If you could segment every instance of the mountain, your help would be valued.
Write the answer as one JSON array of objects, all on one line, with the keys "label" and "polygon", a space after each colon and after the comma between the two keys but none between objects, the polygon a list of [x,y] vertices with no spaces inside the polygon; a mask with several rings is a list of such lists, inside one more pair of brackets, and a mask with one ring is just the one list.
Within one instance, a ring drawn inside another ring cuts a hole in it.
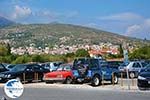
[{"label": "mountain", "polygon": [[0,29],[0,38],[1,40],[6,41],[6,40],[10,42],[12,46],[16,47],[20,46],[24,46],[35,45],[36,47],[40,47],[58,45],[64,44],[65,45],[84,44],[98,44],[101,42],[110,42],[114,44],[127,43],[131,45],[137,45],[150,44],[150,41],[148,40],[144,40],[133,38],[128,37],[105,31],[92,28],[68,24],[52,23],[50,24],[38,24],[20,25],[16,25],[5,27]]},{"label": "mountain", "polygon": [[12,21],[5,18],[1,16],[0,17],[0,27],[3,27],[8,26],[14,24],[16,23]]}]

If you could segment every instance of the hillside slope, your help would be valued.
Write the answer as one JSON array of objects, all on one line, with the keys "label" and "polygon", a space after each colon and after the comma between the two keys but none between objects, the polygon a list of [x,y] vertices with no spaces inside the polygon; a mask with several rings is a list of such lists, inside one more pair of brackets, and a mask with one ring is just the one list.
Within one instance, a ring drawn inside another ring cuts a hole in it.
[{"label": "hillside slope", "polygon": [[16,47],[21,46],[28,46],[32,43],[34,43],[37,47],[39,46],[43,47],[48,45],[49,46],[57,44],[57,45],[62,44],[66,45],[81,44],[98,44],[101,42],[110,42],[115,44],[119,44],[124,42],[132,44],[137,44],[150,43],[150,41],[145,41],[138,39],[123,36],[109,32],[104,31],[91,28],[89,28],[81,26],[66,24],[52,23],[54,24],[39,24],[21,25],[17,25],[5,27],[0,29],[0,39],[3,40],[8,40],[10,41],[12,46]]}]

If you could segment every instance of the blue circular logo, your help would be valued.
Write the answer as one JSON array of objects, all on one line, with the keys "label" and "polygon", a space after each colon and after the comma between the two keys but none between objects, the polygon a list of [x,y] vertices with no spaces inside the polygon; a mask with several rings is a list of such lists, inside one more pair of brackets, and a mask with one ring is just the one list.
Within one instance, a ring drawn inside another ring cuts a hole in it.
[{"label": "blue circular logo", "polygon": [[13,80],[9,80],[4,86],[4,91],[6,95],[10,98],[17,98],[21,96],[24,90],[24,88],[22,84],[19,80],[15,79],[11,79]]}]

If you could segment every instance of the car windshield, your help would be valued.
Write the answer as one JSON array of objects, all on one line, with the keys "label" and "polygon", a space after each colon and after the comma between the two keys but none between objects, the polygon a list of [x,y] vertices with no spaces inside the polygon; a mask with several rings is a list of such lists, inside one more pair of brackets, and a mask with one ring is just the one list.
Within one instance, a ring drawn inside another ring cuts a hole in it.
[{"label": "car windshield", "polygon": [[0,70],[3,69],[4,69],[4,67],[1,63],[0,65]]},{"label": "car windshield", "polygon": [[16,65],[8,65],[8,68],[12,68]]},{"label": "car windshield", "polygon": [[150,64],[149,64],[144,67],[146,68],[150,68]]},{"label": "car windshield", "polygon": [[70,71],[71,69],[70,65],[60,65],[57,69],[57,71],[60,71],[65,70]]},{"label": "car windshield", "polygon": [[60,65],[56,70],[58,71],[62,71],[64,66]]},{"label": "car windshield", "polygon": [[10,70],[12,71],[24,71],[26,67],[25,65],[17,65]]},{"label": "car windshield", "polygon": [[147,62],[143,62],[141,63],[143,67],[147,66],[149,64]]},{"label": "car windshield", "polygon": [[88,63],[89,60],[87,59],[75,59],[74,63],[73,64],[73,69],[79,68],[77,67],[82,64],[83,65],[89,64]]},{"label": "car windshield", "polygon": [[62,62],[56,62],[52,65],[57,66],[58,66],[64,63]]},{"label": "car windshield", "polygon": [[150,72],[150,63],[148,66],[147,65],[143,71],[146,72]]}]

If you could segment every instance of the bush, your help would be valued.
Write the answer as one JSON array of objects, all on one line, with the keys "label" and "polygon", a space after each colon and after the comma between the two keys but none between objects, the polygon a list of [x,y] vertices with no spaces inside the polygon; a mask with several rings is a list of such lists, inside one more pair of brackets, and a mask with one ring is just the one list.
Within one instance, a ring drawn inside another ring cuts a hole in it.
[{"label": "bush", "polygon": [[11,63],[15,64],[19,64],[31,62],[31,58],[28,56],[25,55],[17,57],[18,58]]},{"label": "bush", "polygon": [[78,49],[75,54],[76,57],[90,57],[88,51],[84,49]]},{"label": "bush", "polygon": [[145,46],[143,47],[142,47],[136,50],[132,53],[129,54],[129,58],[132,59],[150,59],[150,46]]}]

